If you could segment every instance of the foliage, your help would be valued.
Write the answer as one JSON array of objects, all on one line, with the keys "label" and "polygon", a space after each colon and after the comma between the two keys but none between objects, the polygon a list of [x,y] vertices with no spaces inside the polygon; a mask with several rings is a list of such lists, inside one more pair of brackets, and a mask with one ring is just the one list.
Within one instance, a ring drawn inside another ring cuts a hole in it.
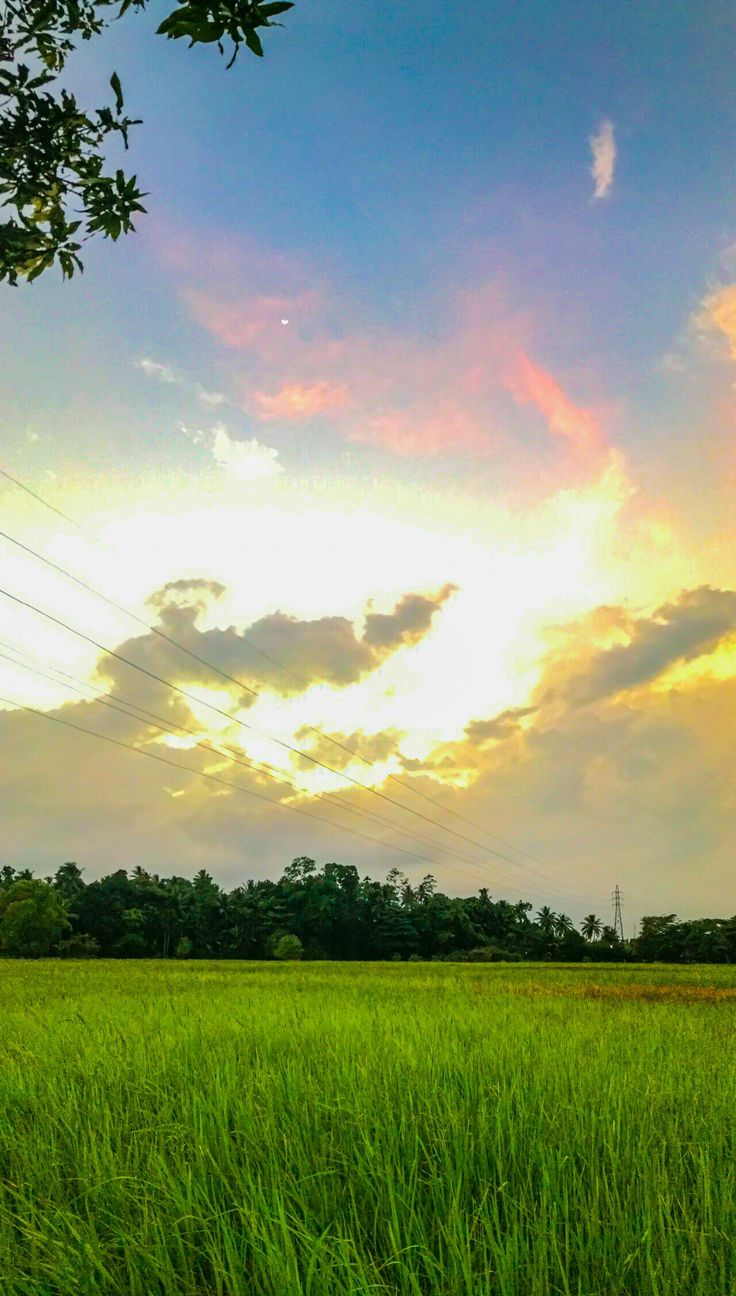
[{"label": "foliage", "polygon": [[[203,869],[193,879],[160,877],[137,865],[129,872],[122,869],[87,884],[76,863],[66,863],[49,879],[70,924],[69,938],[86,937],[96,942],[102,957],[152,957],[256,959],[285,957],[276,951],[284,936],[299,944],[300,956],[307,959],[488,961],[553,960],[575,963],[637,960],[685,963],[736,962],[736,918],[678,921],[674,914],[643,918],[639,937],[623,944],[611,926],[588,914],[577,931],[568,917],[543,906],[533,919],[531,903],[492,898],[485,888],[467,898],[442,894],[430,875],[417,885],[393,868],[382,882],[360,875],[355,866],[329,862],[320,868],[310,857],[296,857],[277,880],[250,880],[227,892]],[[0,895],[32,875],[0,868]]]},{"label": "foliage", "polygon": [[67,958],[89,958],[98,957],[100,950],[99,943],[93,936],[77,933],[58,942],[59,956]]},{"label": "foliage", "polygon": [[298,936],[288,933],[284,933],[275,943],[273,947],[273,954],[275,959],[281,961],[291,961],[302,959],[303,949],[302,942]]},{"label": "foliage", "polygon": [[38,880],[20,879],[0,891],[0,951],[11,956],[34,958],[48,955],[69,925],[66,916],[64,904],[59,894],[49,883]]},{"label": "foliage", "polygon": [[3,1296],[402,1296],[731,1296],[736,1289],[736,1058],[730,1046],[736,1000],[736,969],[586,965],[304,964],[209,962],[5,964],[0,1014],[3,1067],[0,1104],[0,1262]]},{"label": "foliage", "polygon": [[[129,130],[141,122],[125,115],[122,85],[115,71],[110,79],[114,103],[86,112],[60,78],[77,43],[97,37],[112,19],[146,7],[148,0],[5,0],[0,18],[0,202],[11,214],[0,226],[0,278],[16,285],[20,277],[32,281],[57,262],[65,279],[82,269],[80,254],[84,242],[97,235],[114,240],[134,229],[133,218],[145,210],[136,176],[106,166],[105,154],[109,143],[118,137],[127,151]],[[292,3],[263,3],[259,0],[181,0],[158,27],[158,33],[172,39],[186,37],[190,44],[215,43],[223,54],[226,40],[232,46],[231,67],[243,43],[256,56],[264,55],[259,31],[275,25],[276,17],[293,7]]]}]

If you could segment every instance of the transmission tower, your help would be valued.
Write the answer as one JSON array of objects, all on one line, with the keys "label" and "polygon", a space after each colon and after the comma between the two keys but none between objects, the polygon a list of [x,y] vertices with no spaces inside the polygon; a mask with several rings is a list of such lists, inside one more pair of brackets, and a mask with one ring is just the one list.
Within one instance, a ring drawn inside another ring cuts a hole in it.
[{"label": "transmission tower", "polygon": [[613,927],[619,939],[623,942],[624,938],[622,916],[622,909],[623,895],[617,883],[612,894],[613,914]]}]

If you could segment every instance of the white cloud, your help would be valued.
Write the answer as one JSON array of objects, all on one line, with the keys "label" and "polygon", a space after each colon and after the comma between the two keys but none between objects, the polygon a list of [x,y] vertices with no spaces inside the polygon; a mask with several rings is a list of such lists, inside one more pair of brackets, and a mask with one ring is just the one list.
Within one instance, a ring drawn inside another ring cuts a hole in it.
[{"label": "white cloud", "polygon": [[179,380],[173,369],[166,365],[152,360],[144,356],[138,361],[138,365],[148,377],[157,379],[158,381],[169,384],[177,383]]},{"label": "white cloud", "polygon": [[203,440],[205,435],[203,431],[197,428],[191,430],[183,423],[179,425],[179,431],[196,445],[201,443]]},{"label": "white cloud", "polygon": [[607,119],[602,121],[598,132],[589,139],[593,157],[590,172],[595,182],[594,199],[603,199],[609,194],[613,181],[617,149],[614,137],[614,123]]},{"label": "white cloud", "polygon": [[196,393],[199,401],[208,406],[219,406],[228,403],[228,398],[222,393],[205,389],[201,384],[196,384]]},{"label": "white cloud", "polygon": [[216,463],[239,481],[251,483],[279,476],[283,471],[283,467],[278,461],[278,450],[264,445],[254,438],[248,441],[243,441],[231,438],[226,429],[221,423],[212,428],[213,435],[212,452]]},{"label": "white cloud", "polygon": [[152,360],[146,356],[136,362],[138,367],[150,378],[165,384],[179,386],[194,395],[200,403],[208,407],[216,407],[230,403],[227,396],[217,391],[208,389],[198,382],[192,382],[168,365]]}]

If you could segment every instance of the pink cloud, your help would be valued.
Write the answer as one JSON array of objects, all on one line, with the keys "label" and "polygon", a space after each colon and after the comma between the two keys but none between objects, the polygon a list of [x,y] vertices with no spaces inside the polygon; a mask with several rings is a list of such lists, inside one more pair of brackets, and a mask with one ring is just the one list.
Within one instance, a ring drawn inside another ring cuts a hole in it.
[{"label": "pink cloud", "polygon": [[251,352],[266,357],[282,351],[288,353],[292,339],[288,331],[294,321],[308,318],[315,313],[318,305],[317,293],[304,292],[298,295],[238,295],[234,300],[227,294],[194,289],[185,291],[184,296],[193,318],[228,349]]},{"label": "pink cloud", "polygon": [[525,353],[521,352],[518,356],[509,380],[509,388],[519,404],[532,404],[540,411],[553,435],[561,437],[581,451],[599,450],[606,444],[605,434],[591,411],[575,405],[566,394],[554,376],[534,364]]},{"label": "pink cloud", "polygon": [[[450,310],[440,302],[436,317],[445,321],[440,333],[402,332],[387,327],[355,328],[355,308],[319,278],[312,268],[243,239],[213,241],[199,258],[191,241],[171,239],[166,253],[171,270],[183,280],[180,291],[191,316],[228,352],[233,395],[247,412],[265,421],[296,421],[322,414],[346,440],[377,446],[403,456],[495,453],[501,443],[514,442],[516,458],[524,458],[521,438],[514,441],[514,405],[535,408],[544,417],[553,440],[578,453],[581,470],[588,471],[590,453],[606,446],[606,438],[595,413],[574,403],[555,376],[531,360],[532,321],[508,309],[497,285],[480,283],[455,297]],[[547,480],[552,465],[543,463]]]},{"label": "pink cloud", "polygon": [[471,416],[450,406],[445,409],[430,413],[420,407],[412,410],[394,410],[371,416],[357,424],[349,434],[351,440],[385,448],[400,456],[418,455],[431,456],[456,453],[460,450],[488,451],[491,443],[488,435]]},{"label": "pink cloud", "polygon": [[320,413],[347,409],[351,403],[350,389],[345,385],[333,385],[326,381],[320,381],[310,384],[288,383],[272,394],[257,391],[252,398],[258,415],[264,420],[283,419],[296,420],[310,418]]}]

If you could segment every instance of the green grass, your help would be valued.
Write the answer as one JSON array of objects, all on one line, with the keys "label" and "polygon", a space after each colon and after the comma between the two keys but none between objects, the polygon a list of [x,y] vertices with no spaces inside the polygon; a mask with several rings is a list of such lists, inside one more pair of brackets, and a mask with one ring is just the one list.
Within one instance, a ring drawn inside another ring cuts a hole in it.
[{"label": "green grass", "polygon": [[30,963],[0,962],[0,1289],[5,1296],[539,1296],[730,1296],[736,1291],[736,968],[690,968],[198,963]]}]

